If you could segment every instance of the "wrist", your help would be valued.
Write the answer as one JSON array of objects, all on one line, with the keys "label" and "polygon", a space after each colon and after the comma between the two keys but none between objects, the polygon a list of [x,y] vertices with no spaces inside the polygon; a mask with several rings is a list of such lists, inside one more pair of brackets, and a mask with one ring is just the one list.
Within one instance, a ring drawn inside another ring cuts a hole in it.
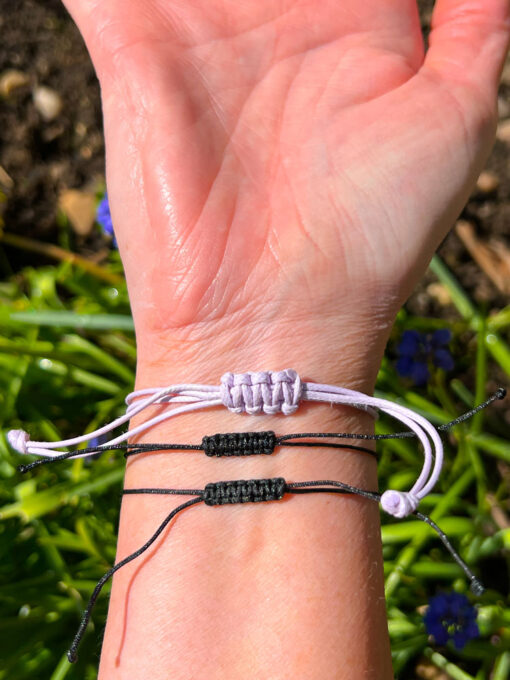
[{"label": "wrist", "polygon": [[234,320],[223,319],[215,323],[168,330],[137,332],[138,358],[136,388],[142,389],[150,386],[181,383],[219,384],[222,375],[227,372],[239,373],[249,371],[280,370],[291,368],[297,371],[302,380],[334,384],[367,393],[372,393],[391,322],[376,327],[373,323],[349,319],[338,315],[332,319],[308,318],[300,322],[280,320],[277,325],[266,322],[238,323]]},{"label": "wrist", "polygon": [[[170,486],[189,485],[192,480],[200,484],[219,479],[216,475],[218,470],[223,474],[232,472],[226,478],[240,477],[238,471],[242,469],[242,476],[281,476],[283,472],[291,472],[291,479],[310,479],[318,468],[323,472],[329,470],[328,477],[342,479],[352,484],[360,484],[366,488],[375,488],[376,478],[371,474],[369,480],[365,475],[359,476],[359,472],[374,471],[373,461],[362,459],[367,457],[354,452],[319,449],[316,456],[310,456],[310,449],[299,450],[302,455],[297,456],[283,447],[269,460],[255,456],[244,460],[226,459],[218,463],[217,459],[208,460],[195,451],[178,451],[142,454],[130,459],[128,467],[129,482],[145,478],[148,485],[153,478]],[[216,406],[184,413],[178,413],[176,417],[159,422],[133,441],[199,444],[203,436],[223,432],[238,432],[272,430],[278,435],[292,433],[315,432],[361,432],[367,434],[373,432],[373,417],[366,412],[346,405],[308,401],[305,393],[297,403],[290,397],[295,409],[290,419],[284,415],[285,409],[273,415],[262,412],[254,414],[233,412],[220,403]],[[261,394],[256,387],[251,397],[251,388],[243,387],[243,397],[237,388],[233,388],[231,397],[236,405],[238,398],[249,404]],[[157,416],[168,407],[154,406],[149,414],[133,418],[132,427],[148,417]],[[291,380],[290,395],[295,394],[294,378],[282,377],[276,379]],[[264,404],[272,404],[271,387],[264,397]],[[344,478],[347,470],[356,472],[356,477]],[[314,382],[313,378],[302,377],[306,381]],[[291,464],[282,466],[282,462],[287,460]],[[220,383],[218,378],[212,384]]]},{"label": "wrist", "polygon": [[[124,660],[123,641],[130,638],[121,629],[126,593],[130,596],[129,610],[136,613],[136,622],[129,623],[143,639],[153,639],[165,619],[172,620],[171,634],[164,633],[157,652],[157,667],[179,669],[188,657],[205,669],[211,663],[205,651],[210,635],[207,612],[214,611],[215,625],[226,634],[225,640],[215,637],[215,648],[225,665],[235,639],[232,661],[236,662],[231,678],[261,669],[260,677],[267,677],[268,668],[287,663],[289,672],[281,677],[315,677],[315,672],[341,677],[332,650],[340,650],[339,658],[346,658],[368,624],[372,655],[386,660],[379,677],[391,677],[383,595],[382,563],[377,504],[351,496],[286,498],[281,504],[249,504],[245,507],[205,508],[183,513],[132,576],[127,570],[115,576],[102,665],[105,677],[110,677],[115,653]],[[175,451],[130,457],[126,477],[126,488],[154,487],[202,490],[209,481],[282,477],[288,482],[333,479],[374,491],[377,487],[375,459],[367,453],[345,450],[295,448],[281,446],[271,456],[251,456],[244,458],[210,458],[198,451]],[[178,416],[145,434],[146,441],[199,443],[204,433],[273,429],[276,433],[322,431],[372,432],[374,419],[366,413],[348,407],[302,401],[293,416],[233,414],[221,406]],[[123,498],[119,542],[119,558],[136,551],[181,498],[132,495]],[[267,655],[267,631],[278,631],[278,649]],[[306,639],[312,659],[304,663],[300,652]],[[127,645],[126,665],[138,661]],[[362,661],[362,674],[367,676],[373,661]],[[250,639],[249,653],[239,648],[239,641]],[[248,606],[250,616],[239,616]]]},{"label": "wrist", "polygon": [[[111,677],[116,655],[128,666],[150,665],[145,656],[131,652],[129,633],[133,630],[131,641],[162,639],[152,664],[175,673],[191,658],[211,678],[219,664],[210,658],[210,611],[214,612],[214,648],[221,659],[221,676],[255,675],[266,678],[270,668],[285,666],[288,672],[280,677],[341,676],[343,661],[365,635],[371,640],[369,656],[365,649],[359,660],[360,675],[367,676],[378,658],[379,678],[391,677],[383,591],[382,562],[377,504],[351,497],[318,497],[293,498],[291,502],[211,509],[203,507],[184,513],[135,572],[119,572],[115,577],[102,662],[104,677]],[[316,333],[304,334],[302,326],[292,334],[276,328],[221,332],[218,326],[214,332],[201,333],[200,339],[175,335],[145,336],[137,376],[137,388],[185,382],[219,385],[222,373],[293,367],[303,380],[336,384],[367,392],[372,389],[379,360],[366,356],[367,344],[357,353],[354,342],[343,339],[335,345],[332,333],[319,326]],[[176,451],[137,455],[127,460],[126,487],[203,488],[210,481],[283,477],[287,482],[332,479],[370,490],[377,489],[376,461],[370,454],[351,450],[279,447],[273,455],[214,459],[196,451]],[[221,406],[179,415],[144,433],[142,441],[199,444],[205,433],[272,430],[278,433],[326,431],[373,432],[373,417],[351,407],[301,401],[293,416],[236,414]],[[134,495],[123,498],[119,542],[119,558],[136,551],[181,498]],[[268,654],[267,631],[277,631],[278,646]],[[129,610],[137,615],[123,628],[126,594],[130,596]],[[165,620],[171,621],[171,633],[162,627]],[[244,640],[250,640],[250,650],[241,647]],[[304,645],[309,649],[304,660],[301,651]],[[249,609],[249,617],[239,614]]]}]

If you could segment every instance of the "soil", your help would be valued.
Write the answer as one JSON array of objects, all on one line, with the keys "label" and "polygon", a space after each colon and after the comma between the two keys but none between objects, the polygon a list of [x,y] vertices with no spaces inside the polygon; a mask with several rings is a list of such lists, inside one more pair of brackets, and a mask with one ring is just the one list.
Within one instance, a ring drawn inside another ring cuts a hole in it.
[{"label": "soil", "polygon": [[[8,197],[3,206],[3,220],[7,231],[47,241],[58,241],[57,198],[63,189],[96,187],[104,177],[104,148],[99,88],[93,68],[79,32],[59,0],[0,0],[0,77],[12,68],[27,75],[28,83],[0,100],[0,190]],[[509,160],[510,124],[505,138],[497,140],[486,168],[495,174],[493,190],[474,192],[462,216],[474,225],[476,234],[484,244],[498,238],[497,248],[510,249],[510,164]],[[469,295],[486,310],[500,309],[508,303],[508,294],[501,292],[470,255],[456,233],[452,230],[438,251],[452,269]],[[444,317],[451,313],[451,307],[440,300],[441,292],[429,284],[436,280],[429,272],[406,305],[410,311],[423,316]],[[57,92],[63,103],[62,111],[54,120],[44,121],[33,102],[33,88],[41,85],[49,87]],[[500,92],[500,115],[502,123],[510,122],[510,61],[504,74]],[[82,237],[75,235],[72,242],[73,249],[86,254],[97,247],[97,236]],[[9,248],[10,265],[14,270],[30,261],[31,256]],[[420,3],[424,30],[426,34],[433,1],[425,0]],[[0,270],[0,276],[7,276],[10,272]]]},{"label": "soil", "polygon": [[[0,188],[7,196],[3,217],[6,231],[46,241],[57,241],[57,199],[62,189],[91,187],[104,177],[104,147],[99,87],[94,70],[80,34],[59,0],[0,0],[0,77],[12,68],[26,75],[29,83],[0,99],[0,164],[11,180],[0,177]],[[53,120],[45,121],[37,110],[33,100],[33,89],[38,86],[46,86],[55,91],[62,101],[62,112]],[[13,269],[27,264],[27,253],[20,253],[9,247],[8,256]],[[84,239],[72,244],[78,251],[88,247]],[[32,256],[32,261],[36,263],[40,256]]]}]

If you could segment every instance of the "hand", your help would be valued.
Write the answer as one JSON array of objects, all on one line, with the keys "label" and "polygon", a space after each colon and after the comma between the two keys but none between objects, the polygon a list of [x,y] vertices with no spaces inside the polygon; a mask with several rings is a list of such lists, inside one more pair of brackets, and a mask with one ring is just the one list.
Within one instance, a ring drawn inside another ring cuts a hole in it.
[{"label": "hand", "polygon": [[498,79],[507,48],[510,10],[507,0],[439,0],[435,10],[429,50],[425,56],[415,0],[247,2],[140,0],[65,0],[87,42],[101,82],[106,134],[108,187],[114,223],[128,279],[141,356],[155,362],[155,346],[166,356],[170,343],[210,341],[210,336],[240,331],[245,347],[273,334],[275,343],[292,329],[303,337],[319,325],[333,336],[339,350],[358,345],[361,332],[375,371],[394,315],[423,272],[433,252],[463,206],[488,153],[494,131]]},{"label": "hand", "polygon": [[[431,254],[461,209],[489,150],[496,120],[496,89],[510,34],[509,0],[438,0],[426,58],[415,0],[284,1],[266,0],[65,0],[85,38],[101,81],[106,135],[108,188],[115,228],[127,276],[137,333],[139,387],[183,381],[216,383],[224,371],[295,368],[303,378],[371,390],[394,314],[423,272]],[[182,520],[141,565],[116,573],[99,677],[211,677],[381,678],[392,678],[387,631],[377,507],[346,498],[329,507],[330,498],[307,498],[274,508],[228,509],[219,526],[217,514],[204,512]],[[327,406],[299,409],[290,427],[279,418],[243,417],[217,410],[179,419],[149,435],[152,441],[197,441],[203,433],[272,427],[277,431],[359,431],[367,421]],[[312,455],[283,452],[266,460],[243,461],[242,475],[257,477],[283,474],[289,479],[337,478],[368,489],[376,488],[375,464],[354,452],[340,456],[324,449]],[[186,487],[215,479],[240,477],[237,461],[224,461],[220,474],[216,462],[177,452],[170,457],[153,456],[128,467],[126,485]],[[118,548],[119,559],[141,546],[168,511],[168,503],[132,497],[123,501]]]}]

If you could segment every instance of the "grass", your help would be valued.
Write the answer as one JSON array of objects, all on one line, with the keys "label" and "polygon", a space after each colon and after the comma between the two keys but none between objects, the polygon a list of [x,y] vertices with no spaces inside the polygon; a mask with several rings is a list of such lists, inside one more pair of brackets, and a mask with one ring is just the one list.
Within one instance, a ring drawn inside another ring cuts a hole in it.
[{"label": "grass", "polygon": [[[105,587],[93,616],[94,628],[86,634],[78,663],[72,667],[64,656],[86,600],[99,577],[113,564],[123,468],[123,457],[107,454],[89,464],[84,459],[39,469],[31,475],[21,476],[15,469],[21,458],[9,448],[5,436],[7,429],[21,427],[37,438],[54,440],[89,431],[122,412],[124,397],[132,388],[136,356],[132,321],[119,255],[113,250],[106,264],[90,267],[58,248],[37,250],[37,242],[11,241],[7,245],[43,253],[56,264],[35,268],[28,267],[0,283],[0,569],[0,680],[96,678],[101,635],[104,627],[109,588]],[[384,517],[382,530],[389,624],[396,678],[428,677],[432,669],[458,680],[503,680],[510,673],[510,610],[507,591],[508,575],[510,454],[501,410],[491,409],[456,427],[448,437],[445,469],[436,490],[421,506],[445,529],[464,559],[481,575],[489,590],[476,602],[481,636],[459,653],[449,646],[437,649],[426,634],[421,617],[428,598],[439,590],[467,590],[463,575],[428,527],[411,519],[398,522]],[[443,263],[436,257],[430,267],[449,293],[456,309],[450,321],[413,317],[401,309],[377,382],[377,394],[415,408],[436,424],[447,422],[485,398],[488,381],[494,386],[493,375],[510,377],[510,308],[489,318],[478,310]],[[397,339],[405,328],[433,329],[447,325],[452,331],[456,369],[449,377],[437,371],[425,389],[414,389],[397,375],[391,353]],[[422,455],[413,440],[387,440],[380,443],[380,488],[408,489],[421,467]],[[390,432],[395,424],[381,418],[379,432]],[[0,246],[0,262],[6,262]]]}]

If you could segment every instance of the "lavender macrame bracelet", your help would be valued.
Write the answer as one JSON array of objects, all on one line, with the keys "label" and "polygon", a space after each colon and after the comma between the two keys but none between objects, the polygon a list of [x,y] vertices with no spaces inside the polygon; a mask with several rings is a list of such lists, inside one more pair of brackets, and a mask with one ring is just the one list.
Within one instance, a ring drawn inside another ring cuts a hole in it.
[{"label": "lavender macrame bracelet", "polygon": [[[329,432],[289,433],[278,436],[272,431],[243,431],[239,432],[221,433],[204,436],[200,444],[156,443],[137,442],[108,445],[97,443],[89,447],[72,449],[52,457],[42,457],[29,463],[17,465],[18,471],[24,473],[44,465],[70,460],[86,456],[98,456],[104,453],[114,451],[124,451],[124,459],[144,453],[184,451],[203,451],[208,457],[231,457],[250,456],[262,454],[267,455],[274,453],[276,448],[281,446],[347,449],[370,454],[375,457],[377,451],[357,444],[343,444],[325,440],[332,439],[345,439],[367,441],[378,441],[392,439],[406,439],[416,437],[413,431],[372,434],[349,432]],[[506,398],[505,388],[499,388],[484,401],[450,421],[436,427],[439,433],[445,432],[472,417],[495,401]]]},{"label": "lavender macrame bracelet", "polygon": [[210,407],[225,406],[233,413],[256,415],[263,413],[269,415],[279,414],[292,415],[303,401],[321,402],[350,406],[374,414],[378,410],[398,420],[411,430],[421,442],[424,452],[424,463],[417,481],[409,491],[388,490],[381,496],[381,507],[388,513],[398,518],[404,517],[415,511],[419,503],[433,488],[439,477],[443,462],[443,446],[439,434],[428,420],[404,406],[341,387],[302,381],[294,369],[288,369],[277,372],[249,372],[240,374],[226,373],[222,376],[220,386],[196,384],[179,384],[161,388],[142,389],[131,393],[126,398],[127,407],[125,415],[94,431],[81,436],[56,442],[31,442],[28,433],[21,430],[10,430],[7,435],[10,445],[20,453],[51,457],[55,457],[63,453],[57,448],[72,446],[109,433],[152,405],[182,404],[160,414],[105,442],[105,446],[121,443],[176,415]]}]

